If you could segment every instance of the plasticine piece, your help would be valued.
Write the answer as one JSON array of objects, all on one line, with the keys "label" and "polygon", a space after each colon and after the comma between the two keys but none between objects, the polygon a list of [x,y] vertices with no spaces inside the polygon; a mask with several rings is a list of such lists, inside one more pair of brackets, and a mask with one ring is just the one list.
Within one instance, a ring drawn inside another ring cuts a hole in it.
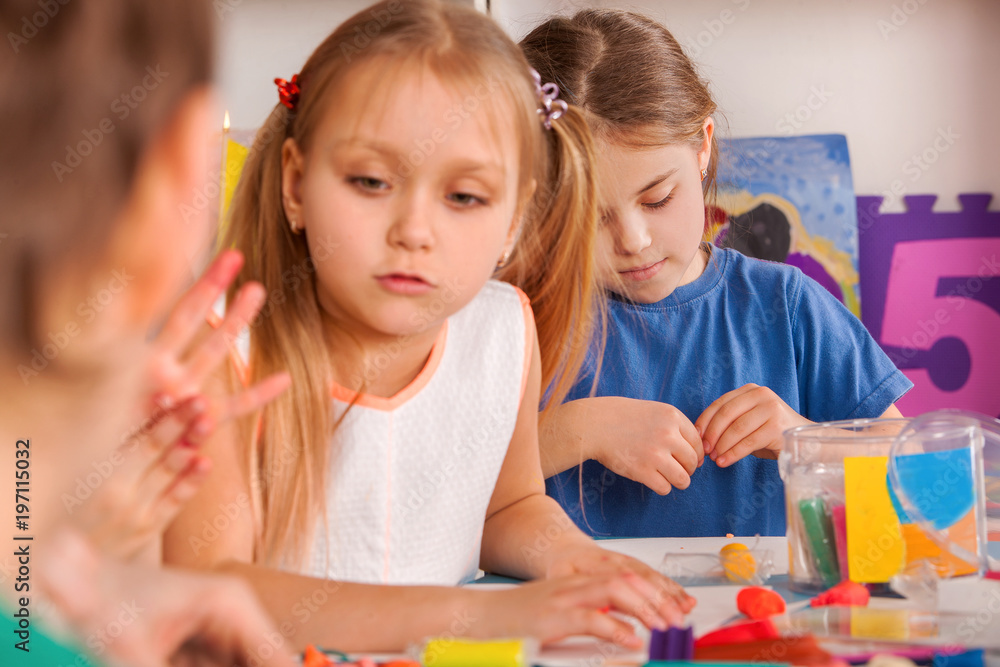
[{"label": "plasticine piece", "polygon": [[320,651],[310,644],[306,648],[304,652],[302,666],[305,667],[331,667],[335,664],[327,655]]},{"label": "plasticine piece", "polygon": [[696,648],[695,655],[696,661],[744,661],[760,663],[769,662],[765,657],[778,658],[786,663],[802,666],[830,667],[833,656],[821,647],[814,636],[808,635],[781,637],[777,639],[756,640],[740,643],[700,648]]},{"label": "plasticine piece", "polygon": [[841,581],[849,580],[847,549],[846,508],[842,505],[837,505],[831,509],[831,521],[833,529],[836,546],[836,550]]},{"label": "plasticine piece", "polygon": [[810,606],[814,607],[833,606],[867,606],[870,598],[870,593],[864,585],[847,580],[818,595],[811,600]]},{"label": "plasticine piece", "polygon": [[850,580],[860,583],[886,583],[903,568],[904,556],[904,545],[901,533],[901,525],[890,500],[886,484],[887,456],[875,457],[845,457],[844,462],[844,476],[848,561]]},{"label": "plasticine piece", "polygon": [[946,654],[937,654],[933,659],[932,667],[982,667],[990,662],[987,658],[983,649],[974,649],[961,653],[948,655]]},{"label": "plasticine piece", "polygon": [[808,539],[813,563],[824,585],[828,587],[834,585],[840,581],[840,570],[837,557],[833,525],[826,513],[824,502],[819,496],[799,501],[799,509]]},{"label": "plasticine piece", "polygon": [[695,650],[711,647],[723,646],[761,640],[777,639],[781,636],[770,619],[761,619],[742,622],[715,630],[704,635],[695,642]]},{"label": "plasticine piece", "polygon": [[694,654],[694,643],[693,628],[689,626],[688,628],[671,627],[664,631],[653,630],[651,634],[649,653],[649,661],[663,660],[668,661],[691,660]]},{"label": "plasticine piece", "polygon": [[[696,661],[692,660],[676,661],[659,660],[646,662],[642,667],[760,667],[760,661],[746,661],[742,662],[738,661]],[[768,662],[769,667],[790,667],[789,663],[780,663]]]},{"label": "plasticine piece", "polygon": [[522,639],[476,640],[457,638],[442,638],[428,640],[421,656],[421,662],[427,667],[465,667],[469,665],[477,665],[481,667],[527,667],[533,663],[536,643]]},{"label": "plasticine piece", "polygon": [[786,609],[785,601],[780,595],[772,590],[759,587],[746,587],[737,594],[737,607],[739,611],[752,619],[762,619],[777,614],[784,613]]},{"label": "plasticine piece", "polygon": [[720,560],[727,579],[732,582],[741,584],[758,583],[753,580],[757,569],[757,564],[753,555],[745,545],[740,543],[732,543],[723,546],[720,552]]}]

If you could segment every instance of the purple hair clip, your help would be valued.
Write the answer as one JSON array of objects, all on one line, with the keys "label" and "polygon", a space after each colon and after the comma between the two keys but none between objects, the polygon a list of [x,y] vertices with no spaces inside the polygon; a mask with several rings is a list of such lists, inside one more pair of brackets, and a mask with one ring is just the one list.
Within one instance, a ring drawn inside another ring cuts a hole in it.
[{"label": "purple hair clip", "polygon": [[531,68],[531,74],[534,81],[536,93],[540,106],[537,111],[543,118],[543,123],[546,129],[551,130],[551,123],[563,115],[568,109],[568,104],[563,100],[557,99],[559,94],[559,88],[555,83],[551,83],[542,84],[540,75],[537,70]]}]

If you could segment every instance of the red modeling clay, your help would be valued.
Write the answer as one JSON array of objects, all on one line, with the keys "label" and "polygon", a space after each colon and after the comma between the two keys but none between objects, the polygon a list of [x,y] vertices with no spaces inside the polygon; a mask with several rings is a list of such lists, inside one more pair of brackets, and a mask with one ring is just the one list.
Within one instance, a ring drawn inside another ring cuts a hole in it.
[{"label": "red modeling clay", "polygon": [[737,596],[737,609],[751,619],[762,619],[777,614],[783,613],[786,609],[785,603],[782,597],[774,591],[759,587],[748,587],[741,590]]},{"label": "red modeling clay", "polygon": [[305,649],[302,663],[303,667],[331,667],[335,664],[330,658],[310,644]]},{"label": "red modeling clay", "polygon": [[695,648],[700,649],[718,646],[722,646],[759,640],[778,639],[780,635],[770,619],[763,619],[742,622],[715,630],[704,635],[695,641]]},{"label": "red modeling clay", "polygon": [[849,580],[845,580],[813,598],[811,602],[811,607],[834,606],[867,606],[870,596],[868,589],[864,585]]}]

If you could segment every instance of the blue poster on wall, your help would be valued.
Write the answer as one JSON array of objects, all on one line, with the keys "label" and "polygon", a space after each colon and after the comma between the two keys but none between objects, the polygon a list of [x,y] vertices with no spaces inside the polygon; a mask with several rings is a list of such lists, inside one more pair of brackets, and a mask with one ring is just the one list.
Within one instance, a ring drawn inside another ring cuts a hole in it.
[{"label": "blue poster on wall", "polygon": [[720,144],[720,162],[718,166],[718,200],[707,216],[707,234],[717,245],[734,248],[747,255],[797,266],[827,289],[857,315],[861,316],[858,270],[857,214],[846,136],[837,134],[788,137],[760,137],[724,140]]}]

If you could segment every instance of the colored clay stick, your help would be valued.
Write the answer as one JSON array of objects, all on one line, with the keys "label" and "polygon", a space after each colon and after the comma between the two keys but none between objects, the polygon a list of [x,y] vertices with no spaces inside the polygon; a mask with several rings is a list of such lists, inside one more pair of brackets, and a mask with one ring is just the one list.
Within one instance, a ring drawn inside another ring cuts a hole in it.
[{"label": "colored clay stick", "polygon": [[829,587],[834,585],[840,581],[840,573],[837,556],[833,527],[829,517],[827,516],[823,500],[817,497],[799,501],[799,509],[808,539],[814,565],[825,586]]},{"label": "colored clay stick", "polygon": [[845,457],[844,462],[844,474],[848,561],[850,580],[860,583],[885,583],[902,569],[904,558],[904,547],[900,523],[889,497],[886,484],[887,456],[877,457]]},{"label": "colored clay stick", "polygon": [[533,641],[521,639],[486,640],[455,639],[440,638],[428,640],[421,656],[421,662],[427,667],[466,667],[470,665],[485,667],[527,667],[531,665],[536,651]]},{"label": "colored clay stick", "polygon": [[692,627],[683,628],[671,627],[664,631],[653,630],[651,634],[649,653],[649,661],[671,661],[692,660],[694,653],[694,636]]},{"label": "colored clay stick", "polygon": [[841,580],[849,580],[847,549],[846,508],[842,505],[837,505],[831,509],[831,519],[836,545],[836,550]]}]

